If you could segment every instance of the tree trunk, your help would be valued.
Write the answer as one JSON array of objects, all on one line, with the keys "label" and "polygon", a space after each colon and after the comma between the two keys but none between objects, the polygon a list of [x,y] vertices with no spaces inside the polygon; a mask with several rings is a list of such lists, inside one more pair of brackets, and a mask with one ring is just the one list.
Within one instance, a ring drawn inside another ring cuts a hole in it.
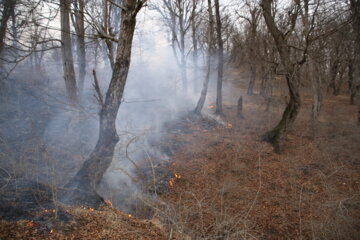
[{"label": "tree trunk", "polygon": [[7,24],[10,17],[14,10],[16,4],[16,0],[11,0],[13,1],[3,1],[3,5],[2,18],[0,21],[0,54],[1,56],[4,49],[6,32],[7,28]]},{"label": "tree trunk", "polygon": [[252,63],[250,65],[250,79],[248,87],[247,94],[251,96],[252,95],[254,94],[254,90],[256,75],[256,65]]},{"label": "tree trunk", "polygon": [[[354,47],[354,54],[352,70],[352,75],[351,84],[352,82],[351,91],[351,100],[352,104],[358,104],[358,108],[360,109],[360,95],[359,97],[360,91],[360,25],[360,1],[358,0],[350,0],[350,8],[353,20],[352,23],[353,32],[354,36],[353,42],[355,46]],[[359,117],[359,122],[360,120],[360,115]]]},{"label": "tree trunk", "polygon": [[[108,0],[105,0],[104,3],[104,14],[103,18],[104,24],[104,29],[105,33],[111,36],[113,36],[113,34],[111,30],[110,32],[111,26],[110,28],[111,20],[110,22],[111,10],[111,5]],[[108,54],[107,54],[110,64],[112,70],[114,70],[115,60],[114,53],[113,42],[109,39],[105,39],[105,43],[107,48]]]},{"label": "tree trunk", "polygon": [[85,35],[85,21],[84,12],[85,4],[84,0],[76,0],[78,1],[74,1],[75,7],[75,17],[76,21],[75,22],[76,26],[75,27],[77,35],[78,49],[78,54],[79,74],[79,80],[78,84],[79,92],[83,91],[86,73],[86,56]]},{"label": "tree trunk", "polygon": [[[8,22],[8,21],[10,17],[14,11],[16,3],[16,0],[12,0],[14,1],[2,1],[3,9],[2,14],[2,18],[0,21],[0,57],[3,57],[3,53],[5,46],[5,40]],[[0,88],[1,88],[3,83],[3,79],[1,71],[3,63],[3,60],[0,60]]]},{"label": "tree trunk", "polygon": [[223,43],[221,30],[222,30],[220,13],[219,4],[219,0],[215,0],[216,23],[217,40],[218,44],[218,65],[217,86],[217,92],[216,105],[216,109],[215,114],[218,115],[224,115],[222,107],[222,92],[223,72],[224,57],[223,54]]},{"label": "tree trunk", "polygon": [[256,67],[258,54],[257,53],[257,48],[258,48],[256,40],[257,40],[257,29],[258,21],[260,14],[260,12],[257,7],[251,10],[250,11],[251,15],[250,28],[251,29],[250,34],[250,47],[249,45],[250,51],[249,55],[250,59],[250,79],[247,92],[248,95],[253,95],[254,93],[254,89],[256,78],[257,71]]},{"label": "tree trunk", "polygon": [[338,74],[339,63],[336,59],[331,65],[330,63],[330,83],[329,87],[330,87],[334,96],[337,96],[338,94],[336,87],[336,82]]},{"label": "tree trunk", "polygon": [[180,41],[181,65],[181,76],[183,84],[183,90],[186,92],[188,88],[187,77],[187,63],[185,49],[185,36],[186,32],[184,28],[184,18],[183,14],[184,9],[180,8],[179,11],[179,19],[180,37]]},{"label": "tree trunk", "polygon": [[61,0],[60,3],[61,25],[61,30],[62,52],[63,68],[66,90],[68,97],[72,103],[78,102],[76,81],[74,68],[71,39],[70,32],[70,0]]},{"label": "tree trunk", "polygon": [[298,74],[294,73],[292,74],[287,74],[286,77],[287,82],[290,94],[290,100],[284,112],[280,121],[275,128],[268,132],[263,136],[263,140],[271,143],[274,147],[275,153],[281,153],[283,150],[283,146],[284,142],[287,132],[293,125],[296,119],[299,112],[301,106],[301,102],[299,92]]},{"label": "tree trunk", "polygon": [[281,62],[285,69],[286,73],[285,75],[289,91],[290,96],[290,100],[284,112],[280,121],[275,127],[275,128],[268,132],[263,136],[263,140],[271,143],[274,147],[275,152],[280,153],[283,151],[283,147],[284,141],[288,131],[293,125],[296,119],[300,109],[301,105],[301,101],[299,93],[300,65],[296,62],[291,62],[291,55],[290,48],[288,44],[284,34],[279,30],[275,23],[274,15],[272,17],[271,6],[271,0],[263,0],[261,4],[263,11],[263,15],[265,19],[266,24],[270,32],[274,39],[277,49],[279,53]]},{"label": "tree trunk", "polygon": [[194,75],[193,84],[194,88],[194,92],[197,93],[198,91],[199,86],[198,75],[198,45],[196,35],[197,26],[196,25],[196,0],[193,0],[193,5],[191,21],[192,34],[193,50],[193,56],[194,72],[193,77]]},{"label": "tree trunk", "polygon": [[200,114],[205,102],[210,78],[211,66],[212,51],[214,39],[213,38],[214,22],[213,17],[211,0],[208,0],[208,13],[209,17],[208,36],[208,44],[207,59],[206,63],[207,69],[206,74],[203,85],[200,98],[199,99],[196,107],[194,111],[196,114]]},{"label": "tree trunk", "polygon": [[238,100],[237,107],[237,116],[240,118],[244,118],[243,113],[243,99],[241,95]]},{"label": "tree trunk", "polygon": [[354,70],[352,61],[348,63],[348,85],[350,93],[350,104],[353,105],[355,104],[355,98],[354,77]]},{"label": "tree trunk", "polygon": [[99,137],[95,148],[89,157],[84,163],[82,167],[65,187],[71,190],[64,196],[62,200],[67,203],[78,204],[88,204],[82,197],[84,194],[92,197],[101,201],[101,199],[96,192],[96,188],[110,165],[112,161],[114,150],[119,138],[116,129],[116,118],[121,102],[130,64],[132,43],[136,22],[136,16],[143,3],[142,1],[126,0],[123,3],[125,8],[122,10],[120,32],[116,57],[114,68],[110,84],[106,95],[105,102],[99,114],[100,120]]}]

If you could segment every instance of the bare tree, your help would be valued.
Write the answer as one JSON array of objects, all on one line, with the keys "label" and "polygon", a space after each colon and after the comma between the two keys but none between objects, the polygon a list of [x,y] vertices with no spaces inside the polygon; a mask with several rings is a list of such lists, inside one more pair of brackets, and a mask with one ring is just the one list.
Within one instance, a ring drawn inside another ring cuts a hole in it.
[{"label": "bare tree", "polygon": [[193,52],[193,56],[194,72],[193,76],[194,76],[193,82],[194,84],[194,88],[195,92],[197,92],[198,82],[198,57],[199,53],[197,36],[197,32],[199,23],[198,18],[199,14],[197,9],[199,4],[202,2],[196,0],[192,0],[192,8],[190,21],[191,23],[192,38]]},{"label": "bare tree", "polygon": [[63,201],[83,204],[89,203],[88,197],[94,200],[98,200],[96,204],[101,200],[96,192],[96,188],[112,161],[114,149],[119,139],[116,129],[116,119],[123,95],[131,60],[131,53],[132,43],[136,22],[136,17],[146,0],[124,0],[122,6],[120,32],[115,64],[109,87],[106,94],[105,100],[100,112],[100,124],[99,137],[95,148],[81,168],[65,187],[72,189],[63,196]]},{"label": "bare tree", "polygon": [[253,95],[255,83],[257,72],[257,67],[258,63],[257,61],[258,53],[258,49],[259,45],[257,41],[258,37],[258,27],[261,15],[261,11],[259,7],[257,2],[245,1],[245,5],[248,9],[250,16],[248,17],[243,15],[238,12],[237,13],[238,16],[246,20],[248,24],[248,32],[247,41],[248,60],[250,68],[250,76],[247,93],[249,95]]},{"label": "bare tree", "polygon": [[[356,97],[360,98],[358,95],[360,94],[360,38],[360,1],[356,0],[350,0],[350,8],[352,21],[353,43],[353,56],[350,61],[349,68],[349,77],[351,101],[352,105],[356,103]],[[358,99],[359,113],[359,124],[360,122],[360,99]]]},{"label": "bare tree", "polygon": [[78,84],[78,88],[80,92],[83,90],[86,72],[86,56],[85,35],[85,1],[83,0],[75,0],[73,1],[74,9],[74,14],[72,14],[73,18],[72,18],[75,29],[77,35],[78,57],[79,75]]},{"label": "bare tree", "polygon": [[192,0],[162,0],[162,6],[155,8],[161,15],[166,25],[169,29],[171,34],[171,40],[173,53],[176,61],[180,69],[183,88],[185,91],[188,89],[187,68],[187,55],[188,47],[186,43],[186,37],[192,25],[192,20],[194,16],[194,9],[193,4],[197,4],[197,2]]},{"label": "bare tree", "polygon": [[263,0],[261,4],[264,18],[270,32],[274,39],[280,58],[282,64],[284,68],[286,81],[287,83],[290,95],[290,99],[279,123],[275,127],[275,128],[265,134],[263,139],[273,144],[276,152],[280,153],[283,149],[284,138],[285,138],[288,131],[292,126],[295,121],[301,106],[301,101],[299,91],[299,77],[300,71],[299,72],[300,65],[306,60],[306,56],[305,52],[302,59],[299,63],[292,54],[291,48],[288,39],[290,33],[294,30],[299,12],[299,1],[296,2],[293,8],[293,11],[290,16],[291,25],[287,32],[282,32],[275,22],[275,18],[271,6],[272,0]]},{"label": "bare tree", "polygon": [[352,25],[354,37],[354,58],[353,63],[354,61],[354,66],[353,70],[354,76],[352,80],[353,82],[351,91],[352,97],[352,101],[355,102],[355,98],[357,97],[358,112],[358,123],[360,126],[360,96],[359,98],[360,92],[360,39],[360,1],[358,0],[351,0],[350,3],[350,7],[352,19]]},{"label": "bare tree", "polygon": [[213,36],[214,30],[214,19],[212,9],[212,5],[211,0],[208,0],[208,16],[209,20],[207,34],[207,47],[206,68],[206,75],[204,80],[202,89],[201,94],[194,111],[195,113],[200,114],[205,102],[209,83],[210,79],[211,65],[211,60],[213,56],[214,34]]},{"label": "bare tree", "polygon": [[218,46],[218,67],[217,84],[217,88],[216,107],[215,114],[218,115],[224,115],[222,107],[222,90],[223,76],[224,56],[224,52],[222,36],[222,28],[220,12],[219,0],[215,0],[216,23],[217,40]]},{"label": "bare tree", "polygon": [[75,103],[78,101],[76,81],[75,74],[73,59],[72,50],[72,46],[70,32],[70,20],[71,0],[61,0],[60,3],[61,25],[61,30],[62,52],[63,68],[65,84],[68,97],[71,102]]}]

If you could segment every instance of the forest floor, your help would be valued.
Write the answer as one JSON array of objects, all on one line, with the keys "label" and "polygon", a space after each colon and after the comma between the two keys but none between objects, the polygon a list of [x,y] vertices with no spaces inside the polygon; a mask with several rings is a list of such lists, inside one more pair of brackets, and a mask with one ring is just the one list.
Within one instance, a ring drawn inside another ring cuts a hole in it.
[{"label": "forest floor", "polygon": [[[193,131],[169,136],[175,140],[186,143],[172,157],[169,169],[174,175],[169,184],[169,191],[150,204],[153,209],[153,218],[149,220],[142,220],[108,207],[99,210],[69,207],[64,209],[77,220],[65,227],[60,226],[44,232],[35,223],[26,220],[15,222],[0,221],[0,239],[188,239],[360,239],[360,129],[356,122],[356,107],[349,105],[348,96],[343,95],[326,97],[318,123],[310,122],[311,98],[305,96],[301,112],[294,128],[287,137],[283,154],[275,154],[271,145],[260,140],[262,135],[279,121],[286,102],[280,88],[275,91],[274,98],[267,112],[264,99],[258,95],[248,96],[244,95],[243,118],[237,116],[237,99],[240,93],[244,92],[245,86],[230,84],[224,99],[224,124],[209,128],[195,122],[188,121],[182,124]],[[212,111],[214,100],[210,94],[210,102],[205,107]],[[235,81],[237,77],[235,73],[228,82]]]},{"label": "forest floor", "polygon": [[348,96],[327,97],[324,103],[318,123],[310,123],[311,99],[305,97],[300,115],[294,128],[287,137],[284,152],[280,155],[273,152],[272,146],[260,140],[262,135],[279,121],[284,106],[281,95],[272,104],[269,111],[265,111],[264,99],[258,95],[244,97],[244,119],[239,118],[236,114],[236,101],[240,90],[232,88],[235,94],[228,94],[225,100],[226,127],[205,130],[195,124],[188,124],[195,132],[177,137],[189,143],[174,158],[171,170],[182,178],[177,179],[170,192],[161,199],[169,205],[163,215],[169,218],[176,216],[168,221],[173,228],[184,229],[194,239],[360,239],[360,128],[356,124],[356,107],[349,105]]}]

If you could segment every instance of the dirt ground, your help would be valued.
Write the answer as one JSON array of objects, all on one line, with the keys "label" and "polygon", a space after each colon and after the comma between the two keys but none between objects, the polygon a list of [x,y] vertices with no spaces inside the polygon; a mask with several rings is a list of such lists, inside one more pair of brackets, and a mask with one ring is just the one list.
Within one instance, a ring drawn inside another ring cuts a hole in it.
[{"label": "dirt ground", "polygon": [[170,228],[186,233],[194,239],[360,239],[360,197],[359,193],[360,169],[360,129],[356,122],[356,107],[349,105],[349,96],[326,97],[318,123],[310,122],[311,99],[305,95],[301,112],[295,127],[287,137],[284,154],[279,155],[274,153],[270,144],[260,141],[262,135],[279,121],[284,105],[281,90],[267,112],[266,108],[263,98],[258,95],[252,96],[243,95],[244,101],[244,120],[236,116],[236,98],[241,90],[233,88],[235,94],[228,94],[225,103],[226,127],[205,130],[195,124],[188,124],[195,133],[176,137],[189,142],[174,158],[171,170],[182,178],[176,179],[170,193],[161,198],[166,204],[161,215],[168,223]]},{"label": "dirt ground", "polygon": [[[345,95],[326,97],[318,123],[310,122],[311,95],[304,95],[302,109],[295,126],[286,139],[285,150],[281,155],[274,153],[271,145],[260,140],[262,135],[279,121],[285,104],[286,87],[275,84],[274,98],[267,112],[264,98],[258,95],[250,96],[245,95],[246,84],[237,82],[236,72],[225,85],[223,126],[205,128],[195,122],[187,122],[188,133],[171,136],[175,139],[187,143],[172,156],[170,170],[174,175],[169,184],[170,191],[149,204],[153,209],[154,217],[150,220],[142,220],[108,207],[100,210],[81,208],[66,208],[69,214],[73,215],[75,220],[70,225],[53,227],[43,231],[31,221],[8,222],[0,221],[0,239],[186,239],[360,239],[360,193],[359,189],[360,173],[360,129],[356,122],[356,107],[349,105],[349,97]],[[239,118],[236,113],[236,102],[241,93],[243,97],[243,118]],[[210,93],[210,99],[205,107],[209,112],[213,111],[214,95]]]}]

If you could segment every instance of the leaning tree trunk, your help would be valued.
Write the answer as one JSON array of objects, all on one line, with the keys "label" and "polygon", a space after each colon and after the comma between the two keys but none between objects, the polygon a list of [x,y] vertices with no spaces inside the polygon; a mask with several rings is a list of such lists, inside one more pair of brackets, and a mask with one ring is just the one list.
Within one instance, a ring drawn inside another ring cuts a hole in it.
[{"label": "leaning tree trunk", "polygon": [[[292,61],[290,47],[285,36],[279,29],[275,22],[275,18],[272,14],[271,9],[271,4],[272,0],[262,0],[261,5],[263,9],[263,15],[265,19],[266,24],[273,38],[274,38],[275,44],[279,53],[280,59],[286,71],[285,75],[290,95],[290,99],[279,123],[275,127],[275,128],[268,132],[263,136],[263,140],[271,143],[274,147],[275,152],[280,153],[282,152],[285,139],[287,132],[293,125],[296,119],[300,109],[301,105],[301,101],[299,93],[300,67],[301,65],[297,62]],[[304,54],[304,63],[306,59]]]},{"label": "leaning tree trunk", "polygon": [[72,46],[70,32],[70,0],[61,0],[60,3],[61,25],[61,30],[62,52],[63,68],[65,84],[66,90],[68,97],[72,103],[76,103],[78,101],[77,94],[77,90],[75,74],[73,59],[72,50]]},{"label": "leaning tree trunk", "polygon": [[206,65],[207,69],[206,74],[203,85],[200,98],[199,99],[196,107],[194,111],[196,114],[200,114],[205,102],[208,88],[209,80],[210,80],[211,64],[212,53],[214,38],[213,39],[214,22],[213,17],[211,0],[208,0],[208,13],[209,17],[208,36],[208,48]]},{"label": "leaning tree trunk", "polygon": [[[121,16],[121,25],[115,64],[110,84],[105,98],[105,102],[100,112],[100,122],[99,137],[95,148],[89,157],[84,163],[82,167],[64,188],[69,189],[62,199],[65,203],[77,204],[84,204],[95,205],[102,201],[96,192],[96,188],[110,165],[112,161],[114,150],[119,138],[116,129],[116,118],[121,102],[130,64],[132,43],[136,22],[136,16],[144,2],[141,1],[129,0],[125,0]],[[96,202],[88,202],[89,198]]]},{"label": "leaning tree trunk", "polygon": [[215,0],[216,23],[217,40],[218,44],[218,66],[217,87],[216,109],[215,114],[218,115],[224,115],[222,107],[222,92],[223,72],[224,57],[223,54],[223,43],[221,31],[222,30],[220,14],[219,5],[219,0]]},{"label": "leaning tree trunk", "polygon": [[285,138],[287,132],[293,125],[299,112],[301,105],[301,101],[299,93],[299,75],[295,72],[299,70],[295,68],[292,73],[286,75],[286,80],[288,85],[290,96],[290,100],[284,112],[280,121],[275,128],[268,132],[263,136],[263,140],[271,143],[274,147],[275,152],[280,153],[283,151],[284,138]]}]

